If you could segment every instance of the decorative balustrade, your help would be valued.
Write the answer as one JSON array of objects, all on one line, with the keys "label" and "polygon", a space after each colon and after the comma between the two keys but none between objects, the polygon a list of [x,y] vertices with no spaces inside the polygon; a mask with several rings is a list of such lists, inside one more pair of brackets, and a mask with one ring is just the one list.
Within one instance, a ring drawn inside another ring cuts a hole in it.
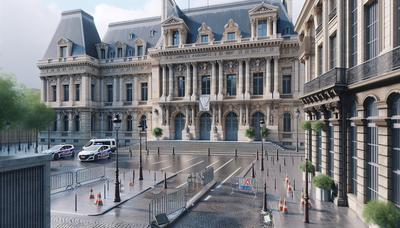
[{"label": "decorative balustrade", "polygon": [[321,75],[314,79],[308,82],[304,85],[304,93],[306,94],[314,92],[324,88],[332,87],[337,86],[345,86],[346,84],[346,69],[344,68],[334,68],[326,73],[322,75]]}]

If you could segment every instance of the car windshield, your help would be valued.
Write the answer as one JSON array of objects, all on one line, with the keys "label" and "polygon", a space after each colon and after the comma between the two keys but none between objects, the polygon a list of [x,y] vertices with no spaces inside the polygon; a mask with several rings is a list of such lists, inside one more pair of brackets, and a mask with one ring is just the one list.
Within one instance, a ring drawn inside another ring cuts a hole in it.
[{"label": "car windshield", "polygon": [[64,146],[62,145],[58,145],[51,147],[50,150],[57,150],[62,149],[60,148]]},{"label": "car windshield", "polygon": [[85,151],[96,151],[102,146],[100,145],[94,145],[92,146],[91,146],[85,149]]},{"label": "car windshield", "polygon": [[93,143],[93,141],[89,141],[86,145],[85,143],[85,147],[88,147],[92,145]]}]

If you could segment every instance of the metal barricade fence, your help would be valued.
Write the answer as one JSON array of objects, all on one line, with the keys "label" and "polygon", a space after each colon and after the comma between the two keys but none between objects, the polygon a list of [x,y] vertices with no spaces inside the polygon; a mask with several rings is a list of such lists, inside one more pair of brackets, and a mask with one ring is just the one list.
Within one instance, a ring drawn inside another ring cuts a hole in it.
[{"label": "metal barricade fence", "polygon": [[186,189],[182,188],[177,191],[172,193],[166,194],[164,194],[151,201],[149,205],[149,225],[153,221],[156,215],[164,213],[167,215],[171,214],[177,211],[186,207],[185,190]]},{"label": "metal barricade fence", "polygon": [[79,170],[76,171],[76,185],[78,186],[85,182],[91,181],[98,180],[105,178],[105,167],[103,166],[99,167],[88,168]]},{"label": "metal barricade fence", "polygon": [[57,190],[63,188],[67,190],[68,189],[73,188],[74,183],[73,172],[65,172],[63,173],[55,174],[51,175],[50,181],[50,185],[51,191]]}]

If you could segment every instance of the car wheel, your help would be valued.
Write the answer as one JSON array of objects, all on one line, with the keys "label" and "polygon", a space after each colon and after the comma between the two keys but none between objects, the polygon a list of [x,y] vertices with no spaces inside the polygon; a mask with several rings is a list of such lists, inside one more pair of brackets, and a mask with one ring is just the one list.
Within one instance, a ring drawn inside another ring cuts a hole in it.
[{"label": "car wheel", "polygon": [[99,156],[97,155],[95,155],[94,160],[95,161],[99,160]]},{"label": "car wheel", "polygon": [[71,156],[73,159],[75,157],[75,153],[76,152],[72,151]]},{"label": "car wheel", "polygon": [[57,153],[53,155],[53,159],[56,160],[58,160],[60,158],[59,153],[58,155]]}]

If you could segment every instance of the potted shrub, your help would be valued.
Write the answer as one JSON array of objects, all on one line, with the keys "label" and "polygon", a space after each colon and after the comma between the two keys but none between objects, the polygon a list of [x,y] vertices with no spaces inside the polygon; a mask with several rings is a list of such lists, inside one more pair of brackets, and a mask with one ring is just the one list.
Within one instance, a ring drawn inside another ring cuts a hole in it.
[{"label": "potted shrub", "polygon": [[253,141],[254,137],[255,139],[256,133],[254,128],[250,128],[246,130],[245,135],[245,136],[249,138],[249,141]]},{"label": "potted shrub", "polygon": [[314,177],[312,183],[313,181],[313,184],[316,188],[316,199],[324,202],[328,202],[330,199],[331,191],[334,184],[334,183],[331,177],[323,174],[321,174],[319,175]]},{"label": "potted shrub", "polygon": [[315,121],[312,124],[312,130],[313,130],[318,133],[322,131],[326,131],[326,125],[323,121],[319,120]]},{"label": "potted shrub", "polygon": [[163,130],[161,128],[157,127],[155,128],[154,128],[152,132],[154,137],[158,138],[156,139],[159,140],[160,136],[161,138],[163,134]]},{"label": "potted shrub", "polygon": [[305,181],[305,173],[307,167],[308,177],[309,175],[309,180],[311,180],[311,178],[314,174],[315,170],[315,168],[311,161],[307,161],[307,164],[303,163],[301,164],[299,168],[303,173],[302,178],[303,176],[303,181]]},{"label": "potted shrub", "polygon": [[266,140],[268,137],[270,133],[269,129],[267,128],[262,128],[261,131],[261,135],[262,139]]},{"label": "potted shrub", "polygon": [[303,123],[302,128],[307,131],[311,130],[312,128],[312,121],[306,121],[304,122]]},{"label": "potted shrub", "polygon": [[368,224],[372,227],[389,228],[394,228],[399,227],[400,221],[400,209],[395,206],[391,203],[378,200],[372,200],[367,203],[364,207],[363,212],[363,217]]}]

